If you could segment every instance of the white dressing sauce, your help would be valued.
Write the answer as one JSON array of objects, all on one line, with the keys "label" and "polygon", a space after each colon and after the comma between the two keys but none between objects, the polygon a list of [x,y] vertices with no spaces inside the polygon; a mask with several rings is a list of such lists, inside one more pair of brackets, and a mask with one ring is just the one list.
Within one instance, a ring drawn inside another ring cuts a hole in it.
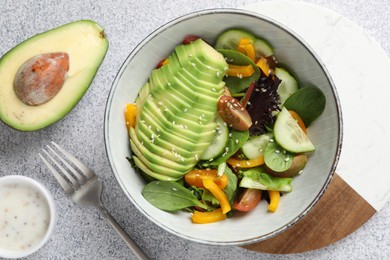
[{"label": "white dressing sauce", "polygon": [[35,187],[25,183],[0,183],[0,249],[11,251],[22,251],[30,249],[39,243],[44,237],[48,229],[50,218],[50,213],[48,204],[44,196]]}]

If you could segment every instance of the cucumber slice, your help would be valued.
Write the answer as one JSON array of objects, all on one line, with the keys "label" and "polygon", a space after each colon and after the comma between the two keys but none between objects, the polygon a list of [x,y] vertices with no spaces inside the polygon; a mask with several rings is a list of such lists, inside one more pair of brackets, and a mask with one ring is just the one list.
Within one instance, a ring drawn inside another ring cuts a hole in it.
[{"label": "cucumber slice", "polygon": [[274,54],[273,46],[272,48],[271,44],[264,39],[255,37],[252,33],[241,29],[229,29],[219,35],[216,41],[215,49],[226,49],[237,50],[238,42],[243,38],[247,38],[252,40],[255,51],[255,58],[262,56],[268,57]]},{"label": "cucumber slice", "polygon": [[263,155],[266,148],[272,136],[273,135],[271,133],[263,134],[263,135],[253,137],[248,140],[242,147],[241,149],[244,155],[249,159],[253,159],[258,158],[262,155]]},{"label": "cucumber slice", "polygon": [[315,150],[314,146],[310,140],[297,123],[285,107],[283,107],[281,111],[278,115],[274,127],[274,136],[277,143],[286,150],[290,152],[295,153],[311,152]]},{"label": "cucumber slice", "polygon": [[277,91],[280,97],[280,101],[281,107],[287,99],[294,93],[299,89],[298,81],[286,70],[279,67],[275,69],[275,74],[281,81],[281,82],[278,87]]},{"label": "cucumber slice", "polygon": [[244,38],[248,38],[253,40],[254,41],[255,40],[255,36],[249,32],[241,29],[228,29],[220,34],[217,38],[215,45],[215,49],[227,49],[236,50],[240,39]]},{"label": "cucumber slice", "polygon": [[256,38],[253,44],[254,45],[255,53],[256,53],[255,57],[257,58],[261,56],[263,56],[267,57],[273,55],[274,53],[273,47],[267,41],[263,39]]},{"label": "cucumber slice", "polygon": [[216,132],[213,139],[210,144],[208,148],[205,151],[200,157],[201,160],[209,160],[214,158],[220,155],[224,152],[225,148],[227,145],[229,132],[228,128],[222,119],[218,116],[217,115],[215,122],[217,123]]}]

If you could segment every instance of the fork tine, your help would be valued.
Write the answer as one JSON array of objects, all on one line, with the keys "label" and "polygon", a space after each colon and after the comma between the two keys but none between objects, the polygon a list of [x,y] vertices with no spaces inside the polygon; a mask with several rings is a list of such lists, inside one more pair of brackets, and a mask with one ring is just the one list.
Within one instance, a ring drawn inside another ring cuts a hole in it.
[{"label": "fork tine", "polygon": [[81,170],[81,172],[87,176],[87,179],[89,179],[95,176],[95,174],[86,166],[80,161],[71,154],[62,148],[57,144],[55,142],[51,141],[52,144],[62,153],[76,166]]},{"label": "fork tine", "polygon": [[66,161],[55,151],[51,147],[47,145],[47,148],[63,163],[73,174],[78,179],[80,183],[84,183],[86,181],[85,178]]},{"label": "fork tine", "polygon": [[69,183],[61,176],[47,160],[39,153],[38,155],[39,155],[41,159],[48,168],[50,171],[55,177],[59,183],[68,195],[74,192],[75,191]]},{"label": "fork tine", "polygon": [[[44,149],[42,149],[43,151],[46,155],[60,170],[69,180],[73,185],[76,190],[80,185],[76,179],[61,165]],[[57,155],[56,155],[57,157],[59,156]]]}]

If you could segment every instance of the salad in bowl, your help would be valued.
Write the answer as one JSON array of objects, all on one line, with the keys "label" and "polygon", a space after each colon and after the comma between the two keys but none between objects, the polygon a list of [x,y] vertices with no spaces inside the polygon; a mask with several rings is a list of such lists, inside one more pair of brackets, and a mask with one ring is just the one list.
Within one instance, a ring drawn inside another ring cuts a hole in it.
[{"label": "salad in bowl", "polygon": [[[115,174],[122,188],[137,208],[158,225],[175,234],[194,241],[218,244],[241,244],[261,240],[282,231],[297,221],[311,209],[324,191],[330,180],[337,162],[341,139],[339,106],[334,87],[324,67],[310,50],[296,35],[266,18],[245,11],[231,10],[215,10],[202,12],[182,17],[160,28],[141,43],[128,58],[117,77],[108,102],[105,126],[107,151]],[[194,25],[199,23],[216,25],[215,31]],[[240,232],[235,231],[234,225],[240,226]]]}]

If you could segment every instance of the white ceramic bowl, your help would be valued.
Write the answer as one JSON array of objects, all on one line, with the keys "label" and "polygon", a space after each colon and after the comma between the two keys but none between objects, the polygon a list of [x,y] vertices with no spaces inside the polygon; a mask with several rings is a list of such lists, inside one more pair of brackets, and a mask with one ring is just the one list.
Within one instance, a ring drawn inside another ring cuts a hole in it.
[{"label": "white ceramic bowl", "polygon": [[[215,9],[197,12],[178,18],[159,28],[140,43],[129,56],[121,68],[114,82],[107,104],[105,119],[105,141],[109,160],[115,175],[121,187],[132,203],[149,219],[162,228],[183,238],[202,243],[221,245],[242,245],[266,239],[282,232],[302,218],[316,203],[324,192],[335,170],[341,148],[342,130],[341,111],[336,91],[331,79],[323,64],[309,46],[292,31],[267,17],[246,11],[230,9]],[[243,215],[233,217],[217,223],[201,225],[192,223],[189,214],[184,212],[170,213],[159,210],[147,202],[140,193],[145,183],[142,178],[135,173],[126,159],[130,154],[129,142],[123,114],[125,105],[134,101],[140,88],[147,80],[152,70],[158,62],[168,56],[187,34],[193,34],[198,35],[212,44],[219,33],[229,28],[245,28],[262,37],[266,38],[273,46],[277,57],[279,61],[289,65],[299,76],[303,83],[312,83],[320,88],[325,94],[327,103],[324,112],[309,128],[309,135],[316,148],[315,153],[311,155],[303,174],[293,180],[293,192],[287,194],[283,197],[276,213],[268,213],[266,203],[260,203],[255,210]]]},{"label": "white ceramic bowl", "polygon": [[[5,229],[6,232],[0,233],[0,236],[7,235],[7,242],[2,237],[0,240],[0,257],[11,258],[20,258],[25,257],[39,250],[49,239],[53,232],[56,220],[56,213],[54,199],[48,190],[40,183],[32,178],[16,175],[0,177],[0,192],[0,206],[5,207],[0,209],[1,214],[0,219],[8,223],[9,227]],[[25,248],[21,249],[15,248],[15,243],[12,243],[13,248],[7,248],[2,246],[11,242],[11,237],[17,239],[17,243]],[[33,242],[33,235],[37,237]],[[15,203],[6,203],[12,200]],[[40,228],[39,234],[37,228]],[[18,227],[19,230],[13,229]],[[8,200],[2,202],[1,200]]]}]

